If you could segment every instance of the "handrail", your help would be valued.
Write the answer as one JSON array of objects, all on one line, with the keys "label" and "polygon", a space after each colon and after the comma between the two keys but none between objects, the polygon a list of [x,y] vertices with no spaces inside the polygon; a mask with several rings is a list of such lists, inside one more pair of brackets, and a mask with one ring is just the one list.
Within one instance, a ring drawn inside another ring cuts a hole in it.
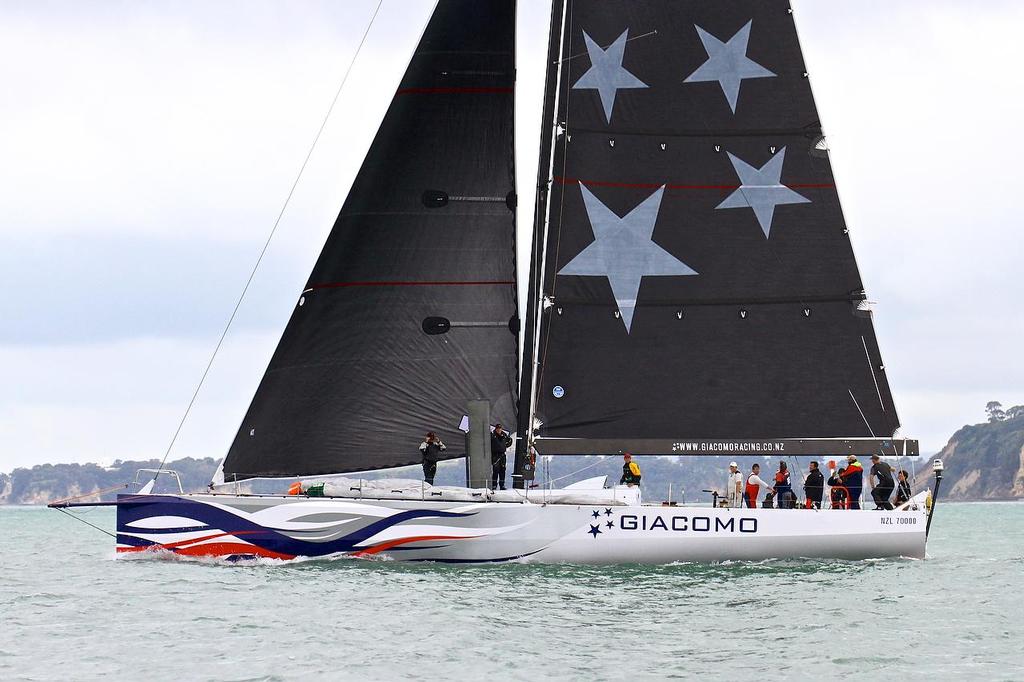
[{"label": "handrail", "polygon": [[[143,468],[137,470],[133,482],[134,486],[140,484],[139,477],[141,473],[167,474],[173,476],[177,482],[179,490],[179,493],[184,494],[184,491],[178,471],[160,468]],[[156,476],[154,476],[155,481]]]}]

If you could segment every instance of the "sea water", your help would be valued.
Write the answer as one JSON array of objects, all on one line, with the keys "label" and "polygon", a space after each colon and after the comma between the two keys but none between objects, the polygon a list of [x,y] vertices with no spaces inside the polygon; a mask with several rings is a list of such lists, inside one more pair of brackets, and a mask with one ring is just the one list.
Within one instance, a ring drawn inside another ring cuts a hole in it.
[{"label": "sea water", "polygon": [[[0,506],[0,680],[292,680],[316,678],[371,680],[639,680],[675,678],[825,680],[847,678],[890,681],[940,679],[1024,680],[1024,503],[939,504],[926,560],[734,562],[715,565],[624,566],[528,565],[453,566],[344,559],[229,564],[217,561],[114,558],[113,539],[52,509]],[[80,518],[112,531],[113,511],[97,507]]]}]

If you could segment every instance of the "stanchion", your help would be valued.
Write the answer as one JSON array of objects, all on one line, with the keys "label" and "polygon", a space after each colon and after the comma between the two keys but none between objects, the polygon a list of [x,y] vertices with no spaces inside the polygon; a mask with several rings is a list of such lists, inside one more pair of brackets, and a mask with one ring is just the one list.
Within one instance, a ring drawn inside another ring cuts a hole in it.
[{"label": "stanchion", "polygon": [[935,483],[932,494],[931,504],[926,524],[926,540],[927,540],[936,506],[940,486],[943,475],[944,465],[940,459],[933,460],[933,469],[935,477]]}]

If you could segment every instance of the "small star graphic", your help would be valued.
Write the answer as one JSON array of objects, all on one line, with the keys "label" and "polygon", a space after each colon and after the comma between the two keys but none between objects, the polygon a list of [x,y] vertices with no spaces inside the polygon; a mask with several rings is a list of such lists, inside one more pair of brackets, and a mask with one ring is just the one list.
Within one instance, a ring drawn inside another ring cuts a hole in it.
[{"label": "small star graphic", "polygon": [[612,515],[612,511],[611,508],[606,508],[604,513],[607,517],[608,516]]},{"label": "small star graphic", "polygon": [[742,184],[715,208],[718,209],[741,208],[751,208],[766,238],[770,236],[775,208],[780,205],[811,203],[810,200],[782,184],[781,179],[786,150],[784,146],[776,155],[759,168],[747,163],[730,153],[729,158]]},{"label": "small star graphic", "polygon": [[591,67],[571,88],[576,89],[590,89],[598,91],[606,119],[609,124],[618,89],[629,89],[648,88],[649,86],[623,67],[622,63],[629,30],[627,29],[606,49],[602,48],[584,31],[584,37],[588,54],[591,61]]},{"label": "small star graphic", "polygon": [[707,61],[685,79],[684,83],[718,82],[733,113],[736,112],[738,97],[743,80],[776,77],[776,74],[750,59],[746,55],[752,22],[750,21],[727,41],[723,42],[700,27],[694,26],[708,56]]},{"label": "small star graphic", "polygon": [[608,529],[612,529],[614,527],[614,523],[610,520],[606,522],[606,525]]},{"label": "small star graphic", "polygon": [[600,513],[598,510],[594,510],[592,513],[593,518],[597,519],[600,515]]},{"label": "small star graphic", "polygon": [[596,538],[598,534],[602,533],[598,525],[591,525],[589,530],[588,533],[592,534],[594,538]]}]

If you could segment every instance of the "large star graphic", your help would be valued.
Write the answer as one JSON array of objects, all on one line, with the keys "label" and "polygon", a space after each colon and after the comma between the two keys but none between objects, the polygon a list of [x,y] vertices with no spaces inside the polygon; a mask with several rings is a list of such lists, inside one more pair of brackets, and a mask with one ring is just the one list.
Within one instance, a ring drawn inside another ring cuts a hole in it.
[{"label": "large star graphic", "polygon": [[766,238],[770,236],[775,207],[779,205],[810,203],[808,199],[780,183],[786,148],[782,148],[779,152],[760,168],[755,168],[729,152],[729,158],[741,182],[741,186],[728,196],[716,209],[739,208],[752,208]]},{"label": "large star graphic", "polygon": [[610,123],[615,100],[618,89],[633,89],[650,87],[621,66],[628,34],[627,28],[605,51],[584,31],[584,37],[591,64],[590,68],[571,88],[576,89],[593,89],[598,90],[607,122]]},{"label": "large star graphic", "polygon": [[775,77],[776,74],[753,61],[746,56],[747,47],[752,23],[752,19],[725,43],[721,41],[700,27],[695,25],[698,34],[708,56],[707,61],[685,79],[684,83],[717,81],[724,92],[733,113],[735,114],[740,87],[743,80],[748,79]]},{"label": "large star graphic", "polygon": [[596,539],[597,535],[602,533],[598,525],[591,525],[589,531],[586,532],[590,533]]},{"label": "large star graphic", "polygon": [[595,239],[558,272],[558,275],[607,276],[622,320],[629,334],[642,278],[646,276],[676,276],[697,275],[696,271],[653,242],[652,237],[664,191],[664,185],[621,219],[580,183],[580,187]]}]

